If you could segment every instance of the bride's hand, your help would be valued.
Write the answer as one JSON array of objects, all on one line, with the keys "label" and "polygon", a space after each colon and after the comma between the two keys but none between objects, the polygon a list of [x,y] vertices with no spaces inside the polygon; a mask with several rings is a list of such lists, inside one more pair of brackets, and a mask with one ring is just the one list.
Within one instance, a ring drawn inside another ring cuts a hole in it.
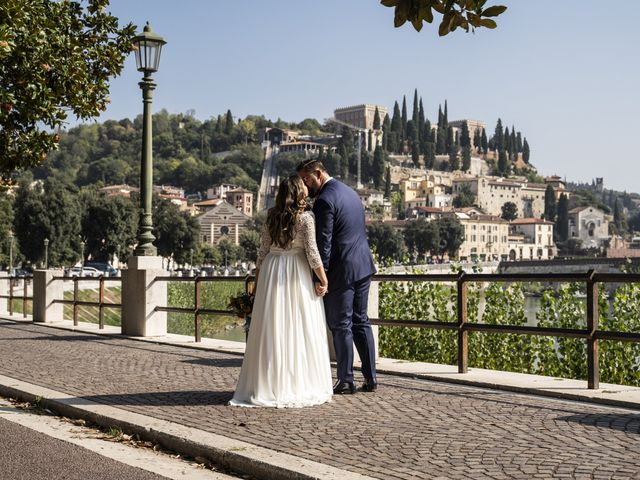
[{"label": "bride's hand", "polygon": [[320,283],[316,283],[315,286],[315,290],[317,295],[320,296],[324,296],[328,291],[328,287],[327,285],[323,285]]}]

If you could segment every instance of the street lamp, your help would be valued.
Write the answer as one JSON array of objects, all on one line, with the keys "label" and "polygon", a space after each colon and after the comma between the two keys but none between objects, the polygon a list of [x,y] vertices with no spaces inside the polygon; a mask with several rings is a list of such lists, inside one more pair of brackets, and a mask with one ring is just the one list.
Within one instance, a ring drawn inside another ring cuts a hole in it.
[{"label": "street lamp", "polygon": [[84,256],[85,242],[83,239],[80,243],[81,249],[81,260],[80,258],[81,264],[81,268],[80,275],[82,278],[84,271],[83,273],[84,261]]},{"label": "street lamp", "polygon": [[43,242],[44,244],[45,259],[44,263],[45,265],[45,269],[48,269],[48,251],[49,239],[47,238],[45,238]]},{"label": "street lamp", "polygon": [[162,46],[166,43],[163,38],[152,32],[148,21],[142,33],[136,36],[133,40],[135,50],[137,69],[144,74],[142,80],[139,84],[143,94],[143,133],[141,164],[140,191],[140,206],[141,212],[137,236],[138,244],[134,252],[135,256],[154,256],[158,253],[153,243],[155,239],[152,233],[153,228],[152,215],[152,116],[151,111],[152,93],[156,86],[150,75],[158,70]]},{"label": "street lamp", "polygon": [[193,269],[193,248],[190,248],[190,268]]},{"label": "street lamp", "polygon": [[9,275],[11,276],[13,272],[13,250],[14,236],[11,232],[9,235],[10,244],[9,255]]}]

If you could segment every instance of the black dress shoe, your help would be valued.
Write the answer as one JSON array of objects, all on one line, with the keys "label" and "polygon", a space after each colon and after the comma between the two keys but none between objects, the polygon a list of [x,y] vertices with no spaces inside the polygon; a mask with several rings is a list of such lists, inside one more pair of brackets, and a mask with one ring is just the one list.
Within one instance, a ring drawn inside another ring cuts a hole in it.
[{"label": "black dress shoe", "polygon": [[356,392],[356,388],[354,382],[346,381],[342,381],[338,380],[333,387],[333,394],[339,395],[340,394],[353,394]]},{"label": "black dress shoe", "polygon": [[361,388],[362,392],[373,392],[377,390],[377,382],[373,380],[366,380],[363,384]]}]

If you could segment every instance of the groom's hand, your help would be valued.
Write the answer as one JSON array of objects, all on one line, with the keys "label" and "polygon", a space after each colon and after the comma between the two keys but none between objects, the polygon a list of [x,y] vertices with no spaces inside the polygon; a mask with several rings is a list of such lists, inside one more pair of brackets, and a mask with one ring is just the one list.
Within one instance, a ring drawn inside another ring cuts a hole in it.
[{"label": "groom's hand", "polygon": [[315,283],[315,290],[317,295],[320,296],[324,296],[327,292],[328,290],[327,286],[324,286],[320,283]]}]

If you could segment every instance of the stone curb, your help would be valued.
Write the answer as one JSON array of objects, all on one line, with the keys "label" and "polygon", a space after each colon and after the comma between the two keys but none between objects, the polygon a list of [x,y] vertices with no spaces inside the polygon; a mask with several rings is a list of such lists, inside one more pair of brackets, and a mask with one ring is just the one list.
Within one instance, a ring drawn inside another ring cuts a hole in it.
[{"label": "stone curb", "polygon": [[143,440],[157,443],[166,448],[191,457],[204,457],[215,465],[258,478],[265,478],[277,480],[340,480],[344,479],[365,480],[373,478],[362,475],[233,439],[182,425],[127,411],[114,407],[75,397],[43,387],[0,375],[0,396],[12,398],[33,403],[38,399],[41,405],[61,415],[71,418],[85,420],[106,428],[117,427],[128,434],[136,434]]}]

